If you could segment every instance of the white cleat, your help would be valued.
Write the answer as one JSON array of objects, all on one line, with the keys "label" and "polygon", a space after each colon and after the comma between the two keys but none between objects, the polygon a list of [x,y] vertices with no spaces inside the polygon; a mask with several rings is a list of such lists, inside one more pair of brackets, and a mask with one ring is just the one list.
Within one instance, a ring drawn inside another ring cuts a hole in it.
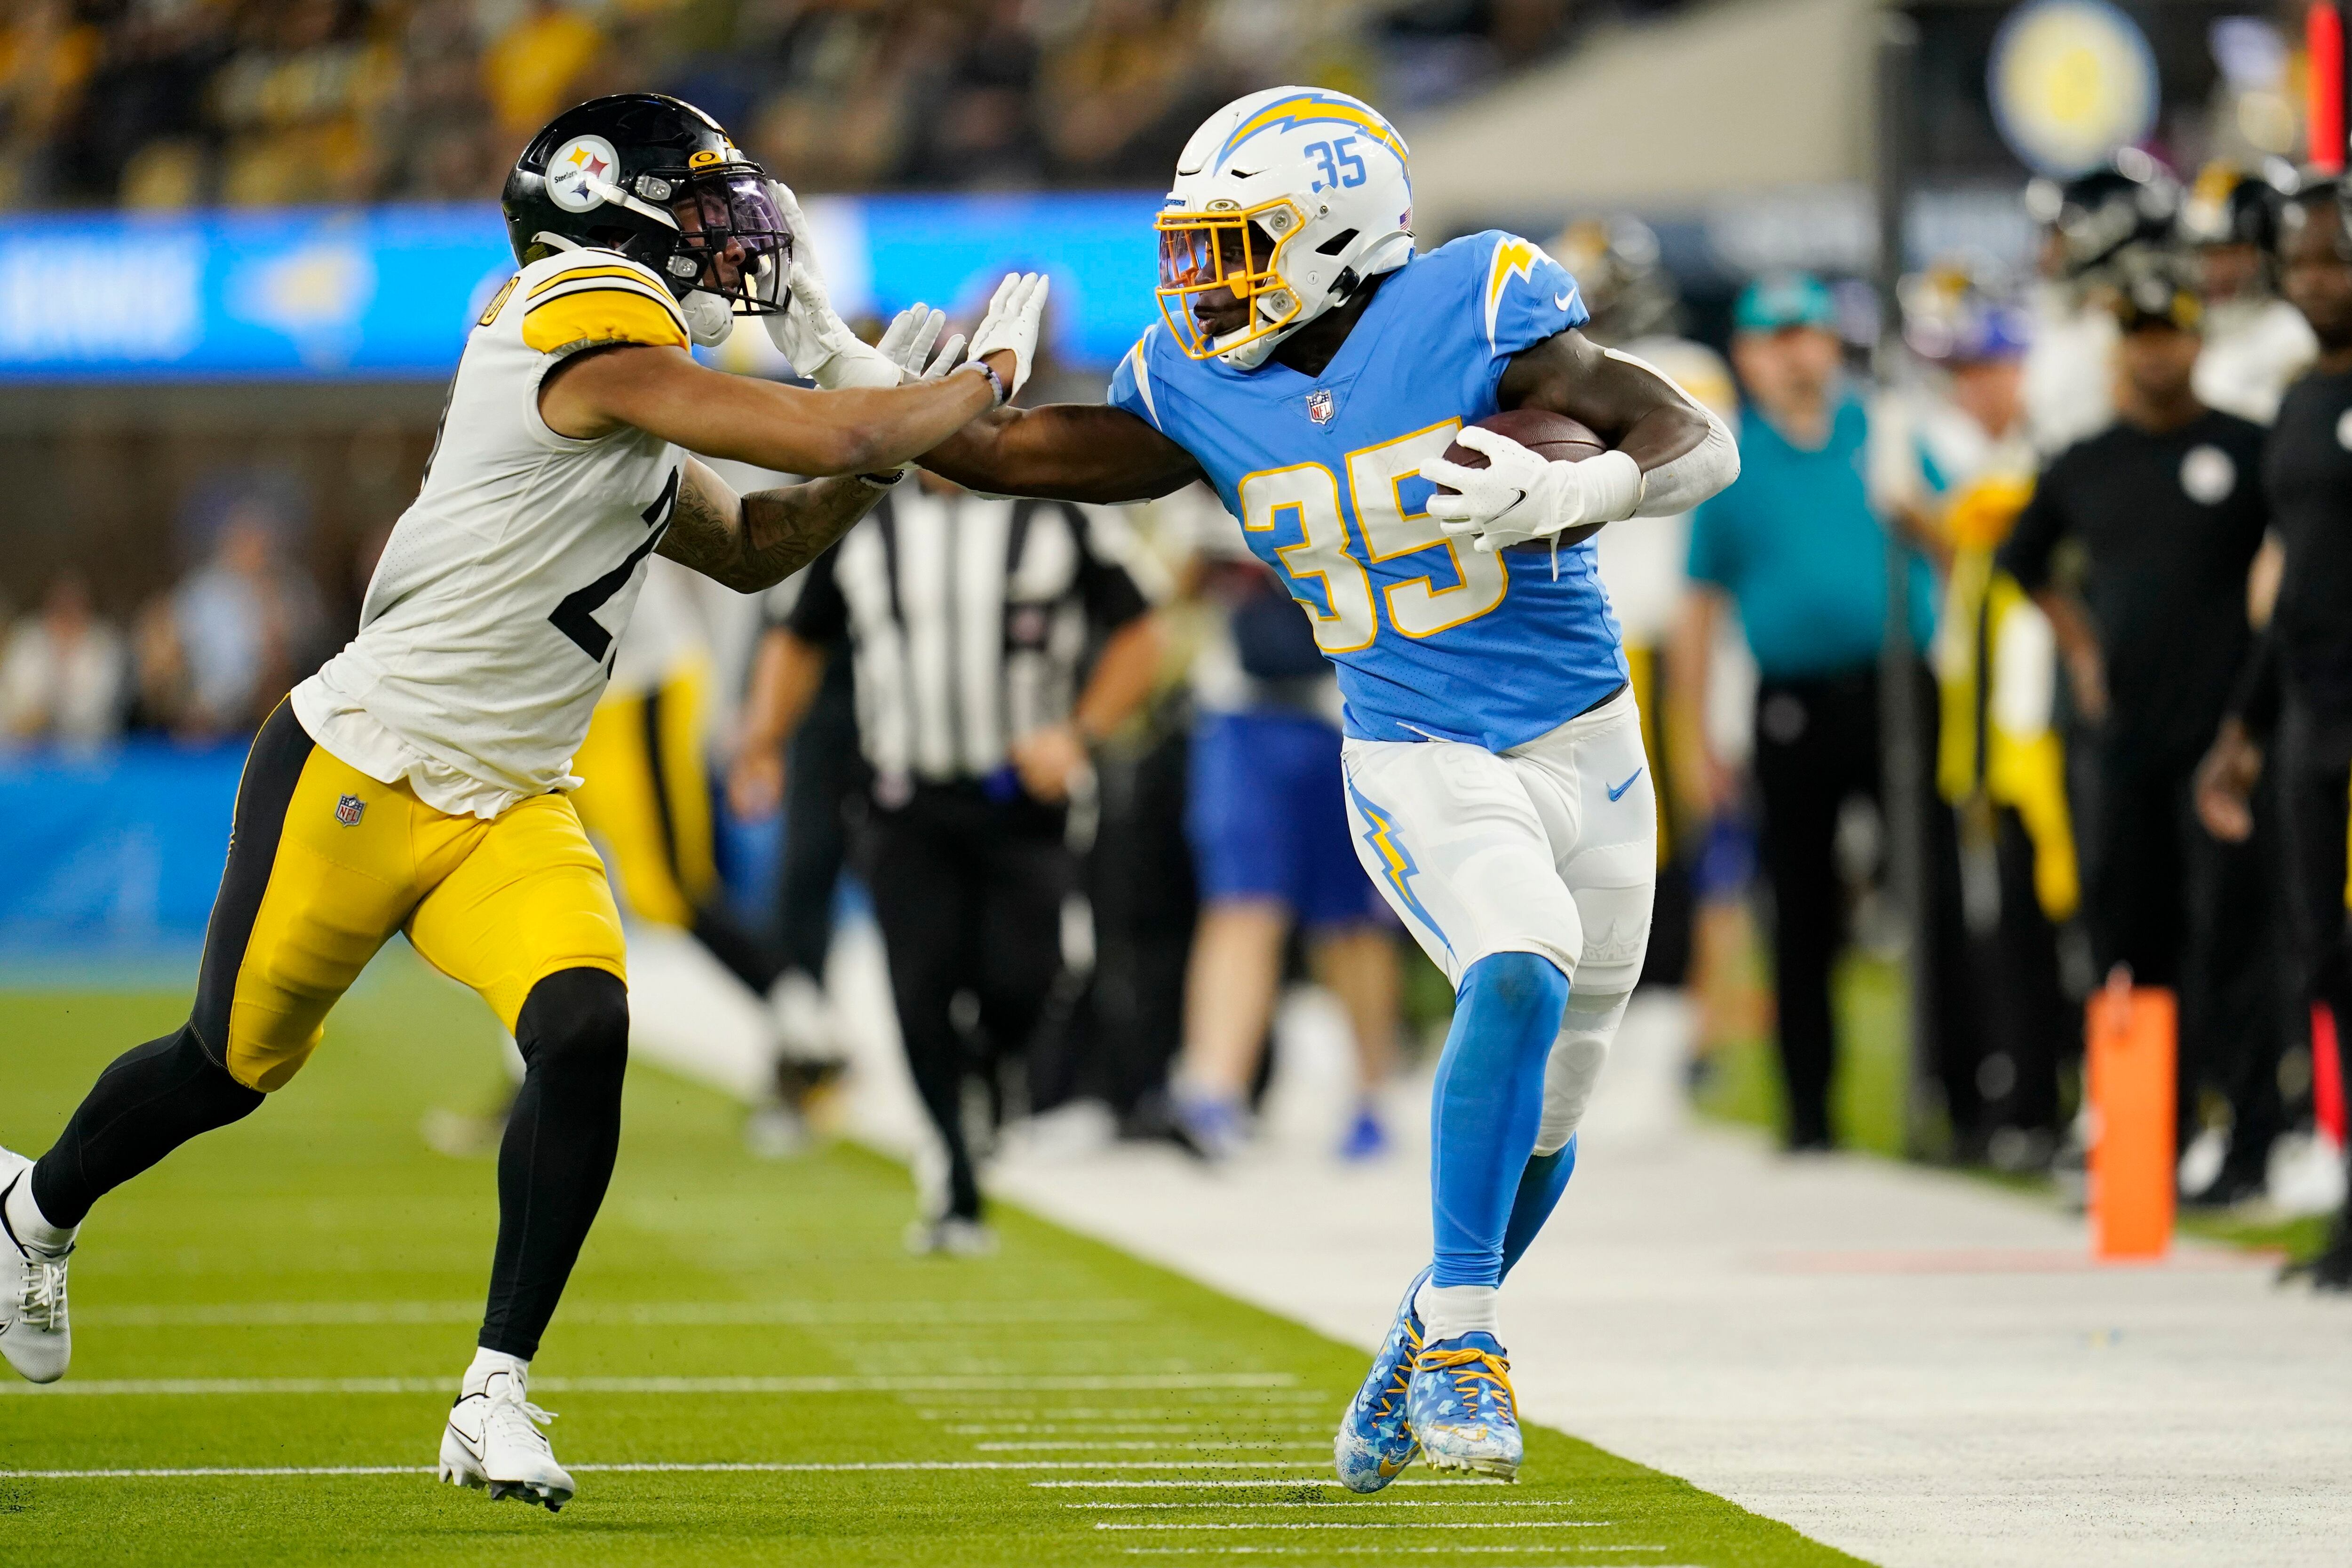
[{"label": "white cleat", "polygon": [[573,1479],[555,1461],[549,1440],[541,1429],[555,1416],[527,1401],[522,1375],[500,1369],[482,1379],[478,1388],[471,1374],[450,1414],[441,1440],[438,1472],[441,1481],[488,1490],[493,1501],[511,1497],[557,1511],[575,1495]]},{"label": "white cleat", "polygon": [[61,1250],[48,1251],[22,1239],[6,1218],[7,1197],[18,1183],[28,1181],[33,1161],[0,1147],[0,1354],[18,1374],[35,1384],[55,1383],[64,1375],[69,1364],[71,1344],[68,1308],[68,1260],[73,1249],[69,1241]]}]

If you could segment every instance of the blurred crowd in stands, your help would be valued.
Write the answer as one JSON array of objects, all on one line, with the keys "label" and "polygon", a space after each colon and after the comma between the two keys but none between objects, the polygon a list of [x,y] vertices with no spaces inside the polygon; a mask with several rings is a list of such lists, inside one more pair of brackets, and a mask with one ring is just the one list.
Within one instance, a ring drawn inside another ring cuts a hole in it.
[{"label": "blurred crowd in stands", "polygon": [[673,90],[710,111],[780,176],[803,190],[1160,183],[1188,131],[1215,105],[1257,87],[1302,78],[1357,92],[1402,112],[1470,90],[1562,43],[1583,11],[1568,0],[1444,0],[1412,6],[1372,0],[15,0],[0,11],[0,207],[116,204],[140,208],[492,196],[515,153],[534,131],[564,105],[610,90]]},{"label": "blurred crowd in stands", "polygon": [[[183,511],[187,570],[173,586],[146,599],[123,626],[101,613],[88,567],[76,561],[55,570],[34,604],[0,607],[19,612],[0,641],[0,736],[89,747],[130,731],[152,731],[196,741],[249,734],[290,686],[336,649],[351,628],[345,608],[331,605],[304,558],[309,509],[298,487],[285,473],[233,471],[197,489]],[[369,568],[381,536],[365,547]]]}]

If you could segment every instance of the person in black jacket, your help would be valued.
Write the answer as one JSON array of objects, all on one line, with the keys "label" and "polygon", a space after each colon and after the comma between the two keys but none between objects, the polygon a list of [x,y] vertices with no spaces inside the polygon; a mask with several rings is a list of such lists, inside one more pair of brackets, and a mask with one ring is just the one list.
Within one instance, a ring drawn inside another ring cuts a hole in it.
[{"label": "person in black jacket", "polygon": [[2224,844],[2202,830],[2192,808],[2191,781],[2252,640],[2246,612],[2246,580],[2271,516],[2260,479],[2263,431],[2247,421],[2204,407],[2189,386],[2200,347],[2200,306],[2173,257],[2158,253],[2137,257],[2119,295],[2118,420],[2067,450],[2051,462],[1999,559],[2051,617],[2090,755],[2076,819],[2085,826],[2086,922],[2098,973],[2126,967],[2136,984],[2176,988],[2181,999],[2179,1113],[2184,1141],[2201,1125],[2198,1090],[2209,1084],[2228,1095],[2234,1116],[2230,1155],[2210,1189],[2192,1196],[2224,1202],[2260,1189],[2279,1117],[2275,1071],[2282,1030],[2264,861],[2253,844]]},{"label": "person in black jacket", "polygon": [[[2263,476],[2273,511],[2278,593],[2262,648],[2250,663],[2200,778],[2200,813],[2218,836],[2242,841],[2254,827],[2248,795],[2266,770],[2277,793],[2297,995],[2333,1011],[2340,1050],[2352,1030],[2352,935],[2347,922],[2347,800],[2352,798],[2352,235],[2336,183],[2306,189],[2288,205],[2282,231],[2282,288],[2312,326],[2321,346],[2316,365],[2288,390],[2272,438]],[[2352,1291],[2352,1206],[2347,1206],[2322,1256],[2305,1266],[2322,1289]]]}]

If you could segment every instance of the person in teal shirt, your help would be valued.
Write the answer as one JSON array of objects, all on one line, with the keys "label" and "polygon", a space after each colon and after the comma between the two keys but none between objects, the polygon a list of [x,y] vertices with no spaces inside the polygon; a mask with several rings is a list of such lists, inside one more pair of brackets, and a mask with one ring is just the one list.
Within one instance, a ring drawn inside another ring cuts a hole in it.
[{"label": "person in teal shirt", "polygon": [[[1751,282],[1735,305],[1732,360],[1744,391],[1740,479],[1694,513],[1689,559],[1693,592],[1675,680],[1692,716],[1706,713],[1706,655],[1726,608],[1736,608],[1759,673],[1753,768],[1761,805],[1760,850],[1774,895],[1775,980],[1789,1146],[1799,1151],[1830,1147],[1829,1090],[1835,1053],[1829,974],[1843,936],[1844,895],[1834,852],[1839,812],[1854,795],[1880,799],[1879,667],[1888,613],[1888,534],[1865,493],[1867,413],[1844,379],[1832,296],[1818,277],[1788,274]],[[1927,792],[1922,801],[1936,818],[1928,849],[1936,936],[1929,965],[1938,1033],[1967,1027],[1942,1015],[1966,998],[1957,968],[1963,949],[1957,895],[1957,849],[1948,812]],[[1736,803],[1737,779],[1706,744],[1703,722],[1681,726],[1700,750],[1698,806],[1718,815]],[[1907,620],[1915,649],[1923,654],[1933,631],[1933,581],[1927,561],[1914,558],[1907,578]],[[1932,685],[1920,664],[1918,677],[1932,714]]]}]

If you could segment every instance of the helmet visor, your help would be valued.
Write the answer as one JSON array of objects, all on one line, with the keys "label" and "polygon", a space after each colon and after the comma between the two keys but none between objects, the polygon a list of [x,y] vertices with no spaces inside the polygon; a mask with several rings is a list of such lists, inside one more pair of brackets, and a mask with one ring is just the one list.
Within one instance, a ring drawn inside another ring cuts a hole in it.
[{"label": "helmet visor", "polygon": [[758,315],[780,311],[792,259],[792,236],[764,176],[739,170],[692,180],[669,208],[681,231],[676,253],[700,264],[693,287],[730,300],[740,311]]}]

